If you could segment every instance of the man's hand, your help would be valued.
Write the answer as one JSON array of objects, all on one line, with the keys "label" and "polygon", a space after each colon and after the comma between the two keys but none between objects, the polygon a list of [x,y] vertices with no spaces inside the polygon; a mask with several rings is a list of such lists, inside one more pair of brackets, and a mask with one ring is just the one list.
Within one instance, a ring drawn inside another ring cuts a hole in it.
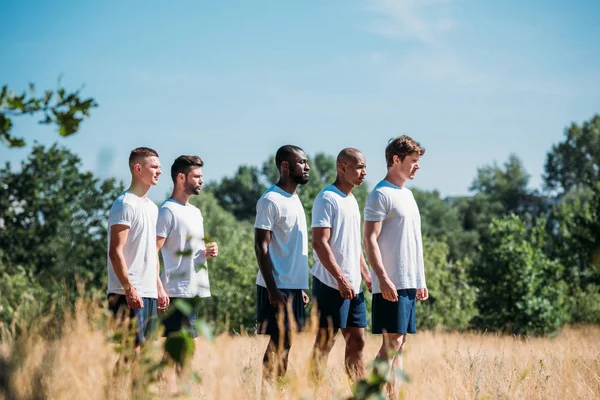
[{"label": "man's hand", "polygon": [[341,276],[341,278],[337,281],[340,294],[343,299],[352,299],[357,296],[356,295],[352,286],[348,280],[345,276]]},{"label": "man's hand", "polygon": [[157,307],[159,311],[161,311],[166,310],[169,306],[170,301],[169,297],[161,284],[158,288],[158,292]]},{"label": "man's hand", "polygon": [[429,295],[428,294],[428,289],[426,288],[418,288],[416,294],[416,299],[420,301],[424,301],[428,299]]},{"label": "man's hand", "polygon": [[310,300],[309,296],[302,290],[302,298],[303,300],[304,306],[305,308],[308,304]]},{"label": "man's hand", "polygon": [[367,275],[363,277],[363,279],[366,285],[369,292],[372,293],[372,280],[370,276],[371,275]]},{"label": "man's hand", "polygon": [[142,298],[139,295],[135,289],[135,288],[131,287],[125,294],[128,307],[133,310],[136,310],[144,307]]},{"label": "man's hand", "polygon": [[207,260],[218,256],[218,244],[215,242],[211,242],[207,244],[206,243],[205,255],[206,253],[206,258]]},{"label": "man's hand", "polygon": [[270,291],[269,290],[268,295],[269,301],[272,306],[276,308],[280,306],[286,307],[285,306],[287,302],[287,295],[278,289],[272,292]]},{"label": "man's hand", "polygon": [[396,302],[398,301],[398,295],[397,290],[395,286],[388,277],[380,282],[380,286],[382,295],[384,299],[389,301]]}]

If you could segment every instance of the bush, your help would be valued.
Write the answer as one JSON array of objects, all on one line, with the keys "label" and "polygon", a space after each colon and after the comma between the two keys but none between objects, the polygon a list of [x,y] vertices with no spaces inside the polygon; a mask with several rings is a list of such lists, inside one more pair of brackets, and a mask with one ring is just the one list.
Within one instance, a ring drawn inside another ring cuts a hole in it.
[{"label": "bush", "polygon": [[443,327],[449,329],[463,329],[467,327],[470,321],[477,312],[474,304],[476,295],[474,288],[469,285],[467,271],[468,261],[449,262],[450,247],[444,242],[428,240],[425,237],[424,244],[425,267],[426,279],[430,297],[427,301],[419,302],[419,306],[417,322],[420,328],[429,329],[437,327]]},{"label": "bush", "polygon": [[563,269],[561,264],[548,258],[544,252],[546,243],[545,220],[538,220],[531,229],[527,229],[524,222],[514,215],[494,220],[489,227],[489,240],[482,246],[479,259],[472,269],[473,279],[479,290],[477,304],[480,315],[473,320],[479,329],[504,331],[516,334],[544,334],[556,332],[569,319],[566,284],[561,280]]}]

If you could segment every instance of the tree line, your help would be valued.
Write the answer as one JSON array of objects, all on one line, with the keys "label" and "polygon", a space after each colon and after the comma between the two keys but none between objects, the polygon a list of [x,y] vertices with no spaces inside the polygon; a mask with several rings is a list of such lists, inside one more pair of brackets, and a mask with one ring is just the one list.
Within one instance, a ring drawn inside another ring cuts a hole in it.
[{"label": "tree line", "polygon": [[[421,212],[426,274],[431,300],[418,305],[420,328],[474,329],[522,334],[551,334],[566,324],[600,324],[600,137],[600,115],[594,115],[590,120],[566,127],[564,138],[547,152],[541,190],[529,189],[529,175],[517,155],[510,155],[503,164],[492,163],[476,170],[468,196],[443,198],[438,191],[412,190]],[[111,204],[124,187],[114,179],[102,179],[82,170],[80,159],[69,150],[57,144],[48,147],[36,144],[17,170],[7,162],[0,171],[0,321],[9,327],[15,314],[42,313],[51,305],[67,304],[80,295],[104,289],[106,282],[106,220]],[[202,314],[221,331],[252,331],[255,323],[255,280],[257,269],[253,246],[253,224],[256,200],[278,177],[272,155],[260,166],[241,165],[233,175],[207,184],[201,194],[192,200],[203,212],[207,236],[219,243],[221,256],[208,263],[213,297],[202,300]],[[318,153],[310,157],[312,179],[298,190],[309,222],[313,199],[321,189],[335,178],[335,156]],[[28,112],[28,100],[24,97],[9,104],[15,114]],[[370,188],[364,184],[353,191],[362,207]],[[71,97],[72,113],[81,113],[81,100]],[[7,93],[3,91],[0,108],[6,115]],[[11,121],[2,132],[6,140],[10,136]],[[77,282],[85,282],[85,291],[77,290]],[[84,114],[97,104],[90,100]]]}]

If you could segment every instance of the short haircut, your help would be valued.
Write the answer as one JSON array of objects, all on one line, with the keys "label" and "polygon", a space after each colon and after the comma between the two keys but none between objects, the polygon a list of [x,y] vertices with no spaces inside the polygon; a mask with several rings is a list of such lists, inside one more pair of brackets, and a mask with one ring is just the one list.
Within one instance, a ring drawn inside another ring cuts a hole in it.
[{"label": "short haircut", "polygon": [[398,156],[402,162],[408,154],[409,155],[417,154],[421,156],[425,153],[425,149],[416,141],[407,135],[403,135],[390,139],[387,146],[385,150],[385,156],[388,169],[393,165],[393,159],[394,155]]},{"label": "short haircut", "polygon": [[336,159],[336,164],[339,165],[345,162],[356,162],[358,159],[359,155],[363,155],[361,151],[357,149],[353,148],[343,148],[345,149],[341,150]]},{"label": "short haircut", "polygon": [[275,158],[275,162],[278,169],[280,169],[281,165],[283,161],[290,161],[291,157],[294,153],[300,152],[304,152],[300,147],[293,145],[284,145],[277,150]]},{"label": "short haircut", "polygon": [[154,150],[150,148],[146,147],[139,147],[132,150],[129,157],[129,166],[131,170],[134,165],[141,162],[144,158],[151,157],[158,157],[158,153]]},{"label": "short haircut", "polygon": [[171,167],[171,176],[174,183],[176,182],[177,174],[182,173],[187,176],[190,171],[192,167],[202,167],[204,164],[201,158],[197,156],[184,155],[177,157]]}]

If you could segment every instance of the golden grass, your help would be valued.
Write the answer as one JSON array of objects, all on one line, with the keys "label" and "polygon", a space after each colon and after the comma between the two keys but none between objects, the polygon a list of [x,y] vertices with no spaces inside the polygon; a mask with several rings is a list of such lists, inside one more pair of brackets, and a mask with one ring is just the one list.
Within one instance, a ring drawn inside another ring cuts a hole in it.
[{"label": "golden grass", "polygon": [[[409,399],[600,399],[600,327],[566,328],[556,338],[517,338],[492,334],[424,332],[409,336],[404,356],[404,368],[411,381],[403,385],[401,397]],[[116,358],[105,328],[90,324],[80,308],[79,317],[67,320],[63,337],[57,341],[46,341],[43,332],[30,333],[25,341],[0,343],[0,358],[16,355],[20,362],[10,375],[13,391],[8,398],[24,399],[35,398],[60,399],[123,399],[132,397],[131,371],[122,371],[120,380],[112,377]],[[191,366],[202,378],[201,383],[189,383],[188,396],[195,399],[255,399],[260,397],[261,361],[267,342],[266,337],[220,335],[212,342],[202,339]],[[339,337],[329,359],[326,379],[316,388],[310,384],[307,375],[310,353],[314,338],[312,333],[297,335],[292,348],[288,373],[281,383],[269,389],[265,397],[280,400],[284,399],[349,397],[351,393],[343,368],[343,338]],[[172,398],[173,386],[163,380],[154,385],[133,389],[136,394],[142,389],[155,393],[157,398]],[[371,361],[379,349],[381,337],[368,335],[365,352],[366,360]],[[161,357],[160,341],[149,345],[149,354],[155,361]]]}]

